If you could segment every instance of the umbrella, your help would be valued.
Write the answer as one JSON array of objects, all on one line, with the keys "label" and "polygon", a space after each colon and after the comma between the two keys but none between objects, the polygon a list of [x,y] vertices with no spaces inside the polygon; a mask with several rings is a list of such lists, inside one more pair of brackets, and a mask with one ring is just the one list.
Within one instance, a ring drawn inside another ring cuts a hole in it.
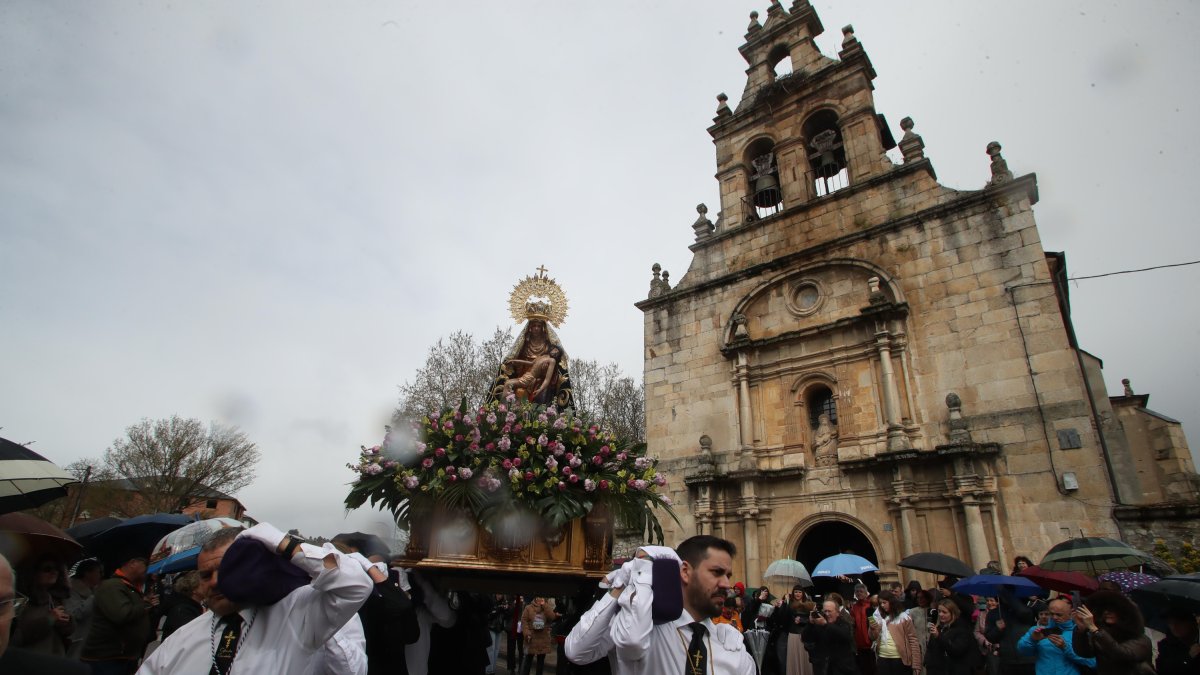
[{"label": "umbrella", "polygon": [[1039,566],[1050,571],[1072,571],[1096,573],[1113,570],[1118,570],[1138,566],[1152,560],[1151,556],[1118,540],[1100,537],[1082,537],[1061,542],[1050,549],[1043,558]]},{"label": "umbrella", "polygon": [[131,558],[138,557],[149,557],[157,543],[166,535],[192,522],[193,517],[180,514],[151,514],[130,518],[94,537],[88,548],[99,557],[105,564],[106,569],[115,569]]},{"label": "umbrella", "polygon": [[1171,608],[1181,609],[1196,614],[1200,614],[1200,572],[1191,574],[1171,576],[1134,589],[1129,594],[1141,610],[1148,625],[1165,633],[1165,623],[1162,614]]},{"label": "umbrella", "polygon": [[810,587],[814,585],[808,570],[801,562],[791,559],[781,559],[773,562],[769,565],[763,575],[764,579],[776,581],[793,581]]},{"label": "umbrella", "polygon": [[60,529],[34,516],[19,513],[0,514],[0,552],[15,566],[32,561],[38,556],[50,554],[57,556],[64,562],[70,562],[79,557],[81,545]]},{"label": "umbrella", "polygon": [[1152,575],[1127,571],[1115,571],[1103,574],[1098,577],[1098,581],[1110,581],[1119,585],[1122,592],[1127,594],[1134,589],[1157,582],[1161,579]]},{"label": "umbrella", "polygon": [[375,535],[359,532],[350,532],[336,534],[330,541],[336,545],[340,543],[353,548],[365,557],[380,556],[386,560],[391,557],[390,549],[381,538]]},{"label": "umbrella", "polygon": [[1045,569],[1039,566],[1030,566],[1019,572],[1019,576],[1025,577],[1033,581],[1039,586],[1048,590],[1053,590],[1062,593],[1069,593],[1075,591],[1080,591],[1084,593],[1090,593],[1098,589],[1098,582],[1094,579],[1078,572],[1058,572]]},{"label": "umbrella", "polygon": [[964,562],[946,554],[931,552],[924,552],[911,555],[903,559],[898,563],[900,567],[960,578],[972,577],[976,573]]},{"label": "umbrella", "polygon": [[90,520],[66,529],[66,533],[70,535],[77,541],[86,548],[97,536],[125,520],[123,518],[115,517],[102,517],[96,519]]},{"label": "umbrella", "polygon": [[215,531],[226,528],[241,528],[243,523],[234,519],[222,517],[192,522],[165,535],[154,547],[150,555],[151,564],[148,569],[147,573],[172,573],[196,568],[196,560],[203,544]]},{"label": "umbrella", "polygon": [[811,577],[826,577],[849,576],[878,571],[877,567],[869,561],[859,556],[851,554],[837,554],[821,561],[816,565]]},{"label": "umbrella", "polygon": [[989,597],[997,596],[1001,588],[1009,588],[1013,590],[1015,595],[1035,595],[1042,591],[1040,587],[1030,579],[1019,577],[991,574],[983,574],[962,579],[952,586],[953,590],[966,595],[973,595]]},{"label": "umbrella", "polygon": [[0,513],[8,513],[36,507],[67,495],[67,485],[79,483],[78,479],[38,454],[15,442],[0,437]]},{"label": "umbrella", "polygon": [[761,672],[762,664],[766,651],[766,647],[769,636],[769,631],[761,629],[751,629],[744,632],[744,637],[747,648],[753,657],[758,668],[757,672]]}]

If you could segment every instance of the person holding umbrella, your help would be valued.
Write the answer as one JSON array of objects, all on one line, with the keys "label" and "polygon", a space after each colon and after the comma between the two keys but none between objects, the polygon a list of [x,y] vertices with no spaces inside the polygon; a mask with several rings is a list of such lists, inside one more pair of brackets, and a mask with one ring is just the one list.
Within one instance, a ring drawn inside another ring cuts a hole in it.
[{"label": "person holding umbrella", "polygon": [[1140,611],[1132,601],[1121,593],[1113,591],[1098,591],[1087,598],[1084,605],[1074,610],[1073,615],[1076,620],[1074,642],[1075,652],[1084,657],[1095,657],[1097,675],[1153,675],[1151,640],[1144,634],[1145,625]]},{"label": "person holding umbrella", "polygon": [[1002,588],[996,596],[997,607],[995,612],[989,611],[987,615],[984,635],[987,641],[996,646],[997,657],[1002,675],[1034,675],[1036,658],[1032,655],[1021,654],[1017,648],[1018,641],[1031,628],[1035,625],[1039,611],[1046,610],[1045,604],[1040,602],[1033,606],[1019,600],[1010,589]]},{"label": "person holding umbrella", "polygon": [[813,669],[808,651],[802,639],[802,631],[808,625],[816,606],[809,598],[801,584],[795,584],[787,598],[776,601],[776,609],[770,616],[769,624],[771,633],[766,648],[763,667],[764,672],[782,675],[812,675]]}]

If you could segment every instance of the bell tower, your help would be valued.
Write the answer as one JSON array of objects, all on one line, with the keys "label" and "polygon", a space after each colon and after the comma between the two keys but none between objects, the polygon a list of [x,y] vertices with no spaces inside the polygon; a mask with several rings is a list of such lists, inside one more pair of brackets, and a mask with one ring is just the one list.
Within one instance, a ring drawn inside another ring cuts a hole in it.
[{"label": "bell tower", "polygon": [[748,64],[745,89],[736,110],[730,109],[725,94],[720,95],[716,118],[708,130],[716,145],[722,221],[729,226],[755,221],[798,206],[888,171],[892,164],[883,154],[896,145],[881,115],[875,111],[872,93],[875,72],[851,25],[844,28],[842,47],[836,60],[822,55],[813,40],[825,30],[808,0],[796,0],[788,10],[777,0],[768,9],[765,24],[754,11],[740,53]]}]

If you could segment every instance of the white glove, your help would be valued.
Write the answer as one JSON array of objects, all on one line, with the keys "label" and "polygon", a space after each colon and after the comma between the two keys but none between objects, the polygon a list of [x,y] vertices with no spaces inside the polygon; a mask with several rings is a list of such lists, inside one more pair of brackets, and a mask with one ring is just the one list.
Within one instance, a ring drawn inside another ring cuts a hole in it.
[{"label": "white glove", "polygon": [[287,536],[287,535],[268,523],[260,523],[239,533],[237,538],[247,538],[258,542],[272,552],[276,552],[279,546]]},{"label": "white glove", "polygon": [[412,588],[408,573],[406,569],[399,567],[395,567],[391,569],[398,571],[398,584],[401,589],[407,593],[411,593],[411,588]]},{"label": "white glove", "polygon": [[634,560],[629,560],[616,570],[614,570],[607,574],[599,584],[600,588],[607,589],[616,588],[618,589],[628,585]]},{"label": "white glove", "polygon": [[366,573],[373,568],[377,569],[383,576],[386,580],[388,573],[388,567],[383,563],[374,563],[362,555],[358,552],[354,552],[349,554],[342,554],[360,565]]},{"label": "white glove", "polygon": [[643,551],[652,559],[671,559],[680,562],[680,558],[674,549],[664,546],[645,545],[638,548]]}]

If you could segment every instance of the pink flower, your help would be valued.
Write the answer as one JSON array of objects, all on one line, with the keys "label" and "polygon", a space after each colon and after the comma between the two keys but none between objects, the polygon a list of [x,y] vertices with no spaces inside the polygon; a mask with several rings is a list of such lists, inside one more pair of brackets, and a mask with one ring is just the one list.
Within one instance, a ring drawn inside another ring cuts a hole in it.
[{"label": "pink flower", "polygon": [[608,490],[609,488],[609,482],[608,480],[604,480],[602,479],[599,483],[599,488],[602,490]]},{"label": "pink flower", "polygon": [[512,469],[513,467],[512,461],[508,459],[504,459],[502,462],[502,466],[505,470]]},{"label": "pink flower", "polygon": [[462,434],[456,434],[454,438],[455,442],[461,442],[464,438]]},{"label": "pink flower", "polygon": [[511,393],[509,393],[505,398],[506,401],[511,404],[511,403],[515,402],[516,398],[515,394]]},{"label": "pink flower", "polygon": [[546,414],[551,415],[556,415],[558,411],[557,412],[557,407],[553,405],[550,405],[546,410]]},{"label": "pink flower", "polygon": [[435,455],[440,458],[441,457],[445,456],[446,452],[447,451],[443,448],[438,447],[435,451]]},{"label": "pink flower", "polygon": [[618,461],[624,461],[627,459],[627,455],[625,452],[621,452],[616,455]]},{"label": "pink flower", "polygon": [[418,452],[421,453],[425,452],[427,446],[426,444],[422,442],[417,442],[416,447]]},{"label": "pink flower", "polygon": [[650,466],[652,462],[649,457],[639,457],[635,459],[635,467],[640,470],[644,470]]},{"label": "pink flower", "polygon": [[486,418],[487,424],[495,424],[497,421],[497,416],[493,413],[489,413]]},{"label": "pink flower", "polygon": [[519,423],[517,423],[514,427],[513,429],[514,433],[520,433],[523,427],[524,426]]},{"label": "pink flower", "polygon": [[562,456],[565,451],[565,445],[560,442],[553,442],[554,449],[553,451],[556,456]]},{"label": "pink flower", "polygon": [[557,468],[558,464],[554,457],[548,457],[545,461],[545,466],[550,469],[554,469]]},{"label": "pink flower", "polygon": [[661,501],[667,506],[671,506],[673,503],[669,496],[664,494],[659,496]]},{"label": "pink flower", "polygon": [[524,475],[524,479],[527,481],[531,481],[534,479],[534,475],[532,471],[526,471]]},{"label": "pink flower", "polygon": [[512,428],[511,424],[505,424],[502,429],[502,433],[507,434],[511,433],[512,432]]},{"label": "pink flower", "polygon": [[515,467],[520,467],[522,461],[520,457],[517,457],[512,459],[512,465]]},{"label": "pink flower", "polygon": [[448,420],[442,425],[444,430],[449,431],[453,430],[454,426],[453,422]]},{"label": "pink flower", "polygon": [[497,408],[498,412],[502,413],[507,411],[507,406],[504,404],[500,404]]},{"label": "pink flower", "polygon": [[584,487],[585,491],[590,492],[594,491],[596,489],[597,485],[595,481],[591,479],[586,479],[584,482]]},{"label": "pink flower", "polygon": [[543,434],[538,437],[537,442],[538,446],[547,446],[549,442],[547,435]]},{"label": "pink flower", "polygon": [[662,487],[667,484],[667,480],[665,476],[661,474],[659,474],[654,477],[654,482],[657,486]]},{"label": "pink flower", "polygon": [[569,461],[570,466],[573,468],[577,468],[582,465],[582,460],[578,457],[572,457]]},{"label": "pink flower", "polygon": [[505,419],[506,424],[512,424],[516,422],[516,415],[510,411],[506,416]]},{"label": "pink flower", "polygon": [[458,478],[455,474],[449,474],[447,479],[451,482],[455,482],[459,479]]},{"label": "pink flower", "polygon": [[539,414],[538,418],[537,418],[539,422],[544,424],[548,422],[548,418],[546,414],[542,413],[543,414]]},{"label": "pink flower", "polygon": [[419,485],[419,479],[415,476],[407,476],[404,481],[405,487],[410,490],[416,489]]},{"label": "pink flower", "polygon": [[572,474],[572,468],[568,466],[564,466],[562,470],[563,474],[568,476]]},{"label": "pink flower", "polygon": [[592,463],[596,465],[596,466],[600,466],[604,461],[602,455],[595,455],[592,459]]},{"label": "pink flower", "polygon": [[533,446],[536,442],[534,438],[530,436],[526,436],[526,444],[529,446]]},{"label": "pink flower", "polygon": [[464,480],[468,480],[473,476],[473,471],[467,467],[463,467],[459,472],[459,476]]},{"label": "pink flower", "polygon": [[422,466],[426,469],[432,468],[434,464],[433,458],[425,458],[422,462]]},{"label": "pink flower", "polygon": [[559,481],[557,485],[558,490],[563,491],[565,490],[567,486],[565,482]]},{"label": "pink flower", "polygon": [[561,417],[556,419],[552,426],[554,429],[559,430],[565,429],[567,425],[564,418]]},{"label": "pink flower", "polygon": [[509,450],[511,446],[511,442],[508,436],[502,436],[498,442],[498,446],[501,451],[505,451]]},{"label": "pink flower", "polygon": [[600,447],[600,454],[606,457],[611,453],[610,447],[606,445]]},{"label": "pink flower", "polygon": [[457,470],[455,466],[451,465],[447,466],[445,470],[447,474],[451,474],[451,475],[455,474]]},{"label": "pink flower", "polygon": [[486,444],[485,449],[488,451],[493,451],[495,448],[495,444],[490,442]]},{"label": "pink flower", "polygon": [[577,483],[580,477],[576,474],[571,474],[568,478],[569,482],[573,484]]}]

